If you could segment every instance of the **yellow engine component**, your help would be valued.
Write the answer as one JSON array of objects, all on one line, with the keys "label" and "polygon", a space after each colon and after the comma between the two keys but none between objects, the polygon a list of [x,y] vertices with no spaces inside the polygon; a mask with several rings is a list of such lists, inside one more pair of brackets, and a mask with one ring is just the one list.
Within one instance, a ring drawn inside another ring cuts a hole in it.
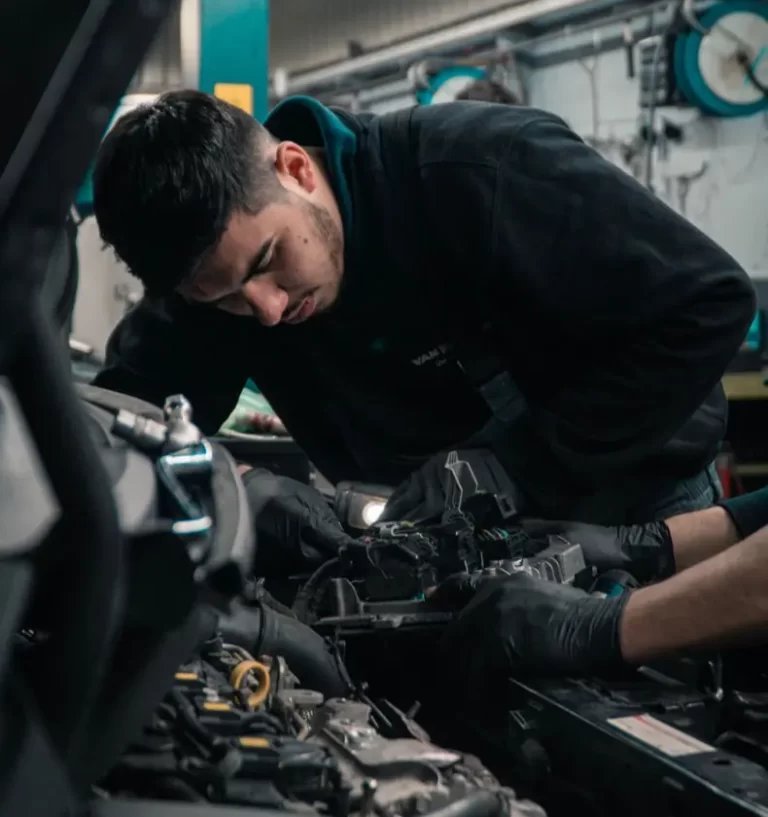
[{"label": "yellow engine component", "polygon": [[259,685],[257,690],[249,694],[246,702],[249,709],[254,710],[263,704],[268,697],[271,683],[269,669],[263,664],[255,660],[244,660],[234,667],[230,675],[230,682],[236,690],[240,690],[249,675],[253,676]]}]

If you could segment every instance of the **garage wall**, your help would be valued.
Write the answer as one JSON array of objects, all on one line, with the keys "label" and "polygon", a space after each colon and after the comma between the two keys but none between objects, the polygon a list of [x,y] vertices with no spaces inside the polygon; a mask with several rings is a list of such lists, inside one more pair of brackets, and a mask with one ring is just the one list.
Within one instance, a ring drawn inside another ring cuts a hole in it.
[{"label": "garage wall", "polygon": [[116,259],[112,249],[105,249],[94,217],[90,217],[81,224],[78,231],[78,250],[80,273],[78,292],[73,318],[73,337],[92,346],[99,355],[103,354],[109,334],[131,303],[141,297],[142,287],[138,280],[129,274],[126,267]]},{"label": "garage wall", "polygon": [[[694,111],[675,112],[662,109],[658,115],[683,124],[685,139],[681,145],[670,144],[668,161],[655,161],[654,185],[657,193],[733,254],[753,277],[768,280],[768,117],[760,115],[737,119],[704,118]],[[604,152],[621,164],[616,142],[631,138],[638,128],[637,81],[626,78],[625,54],[620,50],[585,59],[584,65],[574,62],[534,70],[529,77],[530,104],[558,113],[582,136],[593,136],[590,78],[585,68],[594,67],[598,116],[598,137],[606,143]],[[699,180],[691,182],[687,198],[680,202],[678,176],[698,173],[706,162],[706,169]]]}]

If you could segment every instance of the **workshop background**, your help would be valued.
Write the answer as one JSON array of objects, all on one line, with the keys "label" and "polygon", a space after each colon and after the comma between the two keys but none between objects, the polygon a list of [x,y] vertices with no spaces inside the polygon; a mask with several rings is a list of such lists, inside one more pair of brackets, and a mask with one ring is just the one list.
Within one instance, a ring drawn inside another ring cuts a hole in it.
[{"label": "workshop background", "polygon": [[[768,307],[768,2],[764,0],[721,0],[717,2],[605,2],[601,0],[530,0],[514,3],[482,0],[218,0],[181,0],[125,97],[124,108],[171,88],[197,87],[220,95],[262,117],[277,100],[299,92],[354,111],[384,112],[416,104],[430,104],[451,99],[478,77],[491,78],[513,93],[521,102],[557,113],[589,143],[647,185],[735,256],[754,280],[761,308]],[[93,217],[89,217],[87,180],[79,203],[81,218],[78,237],[80,283],[72,334],[101,356],[110,329],[141,295],[140,286],[102,246]],[[760,313],[726,384],[732,404],[729,438],[739,461],[733,477],[768,483],[768,443],[763,443],[768,392],[763,383],[764,319]]]}]

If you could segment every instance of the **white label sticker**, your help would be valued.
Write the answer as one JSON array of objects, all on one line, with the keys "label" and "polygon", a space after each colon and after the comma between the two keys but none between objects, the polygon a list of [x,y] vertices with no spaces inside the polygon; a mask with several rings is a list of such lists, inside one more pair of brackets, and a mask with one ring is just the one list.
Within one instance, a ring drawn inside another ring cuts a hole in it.
[{"label": "white label sticker", "polygon": [[672,757],[678,757],[717,751],[716,749],[647,714],[616,718],[606,721],[611,725],[631,735],[638,740],[651,746]]}]

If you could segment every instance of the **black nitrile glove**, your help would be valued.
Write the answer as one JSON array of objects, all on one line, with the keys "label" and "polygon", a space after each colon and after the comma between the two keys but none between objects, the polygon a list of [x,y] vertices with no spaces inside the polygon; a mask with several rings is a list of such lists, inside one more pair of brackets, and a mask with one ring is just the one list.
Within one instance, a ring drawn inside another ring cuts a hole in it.
[{"label": "black nitrile glove", "polygon": [[756,491],[721,500],[717,503],[724,508],[731,518],[741,538],[746,538],[768,525],[768,485]]},{"label": "black nitrile glove", "polygon": [[549,535],[560,536],[572,543],[582,547],[586,564],[597,568],[598,573],[613,569],[626,570],[642,583],[674,575],[675,566],[672,542],[667,525],[662,521],[651,522],[643,525],[634,525],[607,527],[577,522],[568,522],[525,519],[523,523],[524,529],[533,540],[543,540]]},{"label": "black nitrile glove", "polygon": [[253,469],[244,475],[243,480],[254,519],[257,549],[253,573],[258,576],[284,578],[290,575],[312,571],[324,562],[336,556],[341,548],[355,541],[344,531],[341,523],[324,497],[312,487],[287,477],[275,475],[263,469]]},{"label": "black nitrile glove", "polygon": [[[513,483],[493,453],[487,448],[460,449],[435,455],[397,487],[387,503],[379,521],[409,521],[415,523],[438,522],[445,510],[453,506],[462,495],[463,501],[478,491],[494,494],[503,494],[519,505],[520,499]],[[462,486],[460,491],[457,482],[457,478]]]},{"label": "black nitrile glove", "polygon": [[[610,598],[596,598],[572,587],[542,580],[520,573],[508,577],[481,579],[476,594],[447,629],[442,640],[442,655],[451,657],[452,673],[467,691],[485,689],[488,682],[498,681],[517,670],[528,670],[546,673],[583,674],[620,667],[622,662],[619,640],[619,622],[629,594]],[[449,597],[457,601],[462,592],[455,584],[446,592],[438,588],[431,600],[440,607]],[[465,585],[464,591],[471,589],[470,585]]]}]

